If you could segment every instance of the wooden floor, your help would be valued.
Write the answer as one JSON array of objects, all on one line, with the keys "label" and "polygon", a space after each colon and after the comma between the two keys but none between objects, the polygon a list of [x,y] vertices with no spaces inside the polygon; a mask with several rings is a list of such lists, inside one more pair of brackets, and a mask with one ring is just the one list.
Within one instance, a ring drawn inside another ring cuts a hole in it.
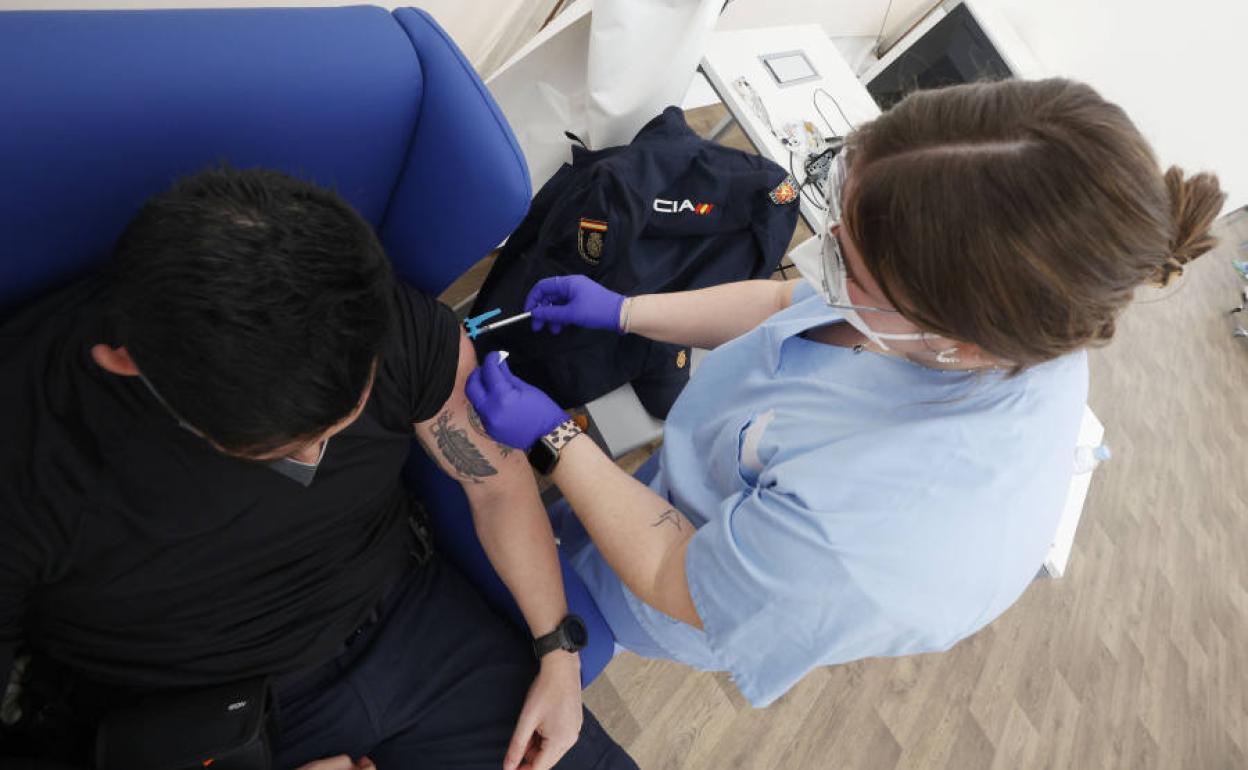
[{"label": "wooden floor", "polygon": [[[1228,259],[1248,257],[1248,215],[1222,221],[1223,246],[1194,264],[1175,288],[1145,292],[1122,319],[1113,344],[1092,352],[1091,406],[1101,419],[1115,457],[1096,472],[1065,578],[1039,580],[998,621],[945,654],[870,660],[814,671],[771,708],[751,710],[724,675],[699,673],[672,663],[619,655],[586,693],[586,702],[643,769],[865,769],[1074,768],[1240,770],[1248,768],[1248,340],[1232,339],[1228,311],[1236,302],[1237,283]],[[717,106],[690,113],[690,124],[705,134],[723,112]],[[485,273],[477,269],[448,294],[472,290]],[[735,128],[723,142],[749,147]]]}]

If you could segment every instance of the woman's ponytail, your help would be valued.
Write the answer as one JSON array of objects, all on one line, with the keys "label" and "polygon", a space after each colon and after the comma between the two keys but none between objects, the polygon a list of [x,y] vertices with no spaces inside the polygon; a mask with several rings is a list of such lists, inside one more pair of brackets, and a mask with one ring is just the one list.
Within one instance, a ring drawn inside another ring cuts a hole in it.
[{"label": "woman's ponytail", "polygon": [[1085,84],[1059,79],[1032,81],[1012,79],[917,91],[848,136],[851,180],[842,206],[845,232],[861,254],[866,267],[892,305],[923,330],[975,345],[991,356],[1024,368],[1112,338],[1116,319],[1143,284],[1166,283],[1217,242],[1209,230],[1226,200],[1213,173],[1186,175],[1177,167],[1163,173],[1153,150],[1123,110]]},{"label": "woman's ponytail", "polygon": [[1210,228],[1221,210],[1226,196],[1219,186],[1217,177],[1205,171],[1188,178],[1179,166],[1171,166],[1166,172],[1164,177],[1171,204],[1171,211],[1174,233],[1166,261],[1157,269],[1156,284],[1166,286],[1172,278],[1182,273],[1183,266],[1217,246],[1217,239],[1210,233]]}]

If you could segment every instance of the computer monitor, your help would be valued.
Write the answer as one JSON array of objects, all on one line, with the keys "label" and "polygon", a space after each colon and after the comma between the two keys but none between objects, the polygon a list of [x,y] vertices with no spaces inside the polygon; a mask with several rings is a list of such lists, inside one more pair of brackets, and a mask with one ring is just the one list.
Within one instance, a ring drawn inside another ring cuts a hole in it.
[{"label": "computer monitor", "polygon": [[1036,76],[1034,60],[999,17],[976,4],[974,10],[968,2],[958,2],[927,23],[919,26],[899,42],[892,53],[884,58],[864,76],[867,89],[882,110],[888,109],[911,91],[971,82],[978,80]]}]

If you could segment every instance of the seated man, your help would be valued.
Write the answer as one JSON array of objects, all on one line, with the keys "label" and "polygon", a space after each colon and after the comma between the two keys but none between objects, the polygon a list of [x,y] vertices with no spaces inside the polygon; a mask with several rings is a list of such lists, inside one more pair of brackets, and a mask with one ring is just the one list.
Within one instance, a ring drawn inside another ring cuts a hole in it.
[{"label": "seated man", "polygon": [[464,484],[481,541],[536,635],[554,631],[566,613],[554,542],[526,457],[486,438],[462,392],[476,357],[449,308],[396,280],[372,228],[335,194],[275,172],[224,170],[202,173],[149,200],[121,236],[108,279],[89,279],[42,299],[0,326],[0,419],[7,435],[0,449],[0,693],[19,645],[27,643],[39,668],[73,672],[72,713],[89,723],[99,715],[83,704],[123,704],[137,694],[273,675],[279,708],[276,766],[287,768],[345,754],[344,767],[366,755],[381,769],[552,767],[636,767],[581,706],[578,655],[559,648],[536,661],[531,641],[491,612],[459,573],[431,551],[422,513],[399,480],[413,432],[446,471]]}]

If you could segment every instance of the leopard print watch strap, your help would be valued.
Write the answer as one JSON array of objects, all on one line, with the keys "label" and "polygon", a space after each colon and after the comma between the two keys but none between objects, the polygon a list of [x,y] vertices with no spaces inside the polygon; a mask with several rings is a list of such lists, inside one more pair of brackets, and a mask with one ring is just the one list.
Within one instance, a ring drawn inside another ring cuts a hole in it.
[{"label": "leopard print watch strap", "polygon": [[583,432],[573,419],[569,418],[555,427],[542,438],[557,452],[576,436]]}]

